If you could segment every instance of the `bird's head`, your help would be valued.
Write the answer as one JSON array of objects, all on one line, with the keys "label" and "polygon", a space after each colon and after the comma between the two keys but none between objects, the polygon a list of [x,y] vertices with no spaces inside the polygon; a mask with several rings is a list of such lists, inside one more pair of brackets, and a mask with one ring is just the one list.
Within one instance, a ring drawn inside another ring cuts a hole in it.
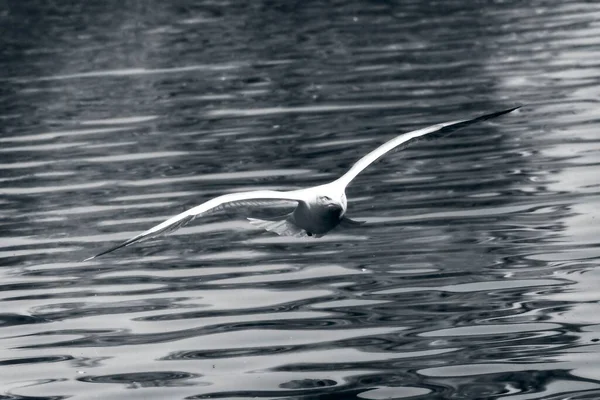
[{"label": "bird's head", "polygon": [[331,210],[340,210],[340,217],[345,213],[347,204],[345,194],[341,196],[336,196],[332,194],[323,194],[318,197],[318,202],[322,205],[326,207]]}]

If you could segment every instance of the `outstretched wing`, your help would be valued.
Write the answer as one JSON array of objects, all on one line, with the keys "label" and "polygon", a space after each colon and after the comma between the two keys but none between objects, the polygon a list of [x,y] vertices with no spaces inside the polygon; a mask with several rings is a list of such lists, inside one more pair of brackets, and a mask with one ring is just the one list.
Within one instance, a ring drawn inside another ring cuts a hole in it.
[{"label": "outstretched wing", "polygon": [[400,135],[377,148],[363,157],[354,164],[349,171],[337,180],[336,182],[346,187],[358,174],[371,164],[390,151],[402,145],[404,147],[422,138],[427,135],[436,137],[445,135],[469,125],[497,117],[501,115],[509,113],[519,108],[519,106],[509,109],[484,115],[473,119],[448,122],[434,125]]},{"label": "outstretched wing", "polygon": [[172,217],[165,221],[116,246],[84,260],[87,261],[126,246],[153,238],[157,236],[175,231],[197,217],[203,215],[218,211],[244,206],[270,206],[274,203],[289,202],[298,202],[303,201],[302,196],[299,195],[299,191],[281,192],[266,190],[254,191],[228,194],[217,197],[202,204]]}]

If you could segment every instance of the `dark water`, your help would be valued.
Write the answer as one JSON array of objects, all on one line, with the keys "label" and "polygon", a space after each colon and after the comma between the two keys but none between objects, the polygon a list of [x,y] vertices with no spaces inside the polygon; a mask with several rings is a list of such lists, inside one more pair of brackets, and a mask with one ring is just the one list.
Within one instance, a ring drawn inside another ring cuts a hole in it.
[{"label": "dark water", "polygon": [[[600,228],[600,5],[586,1],[308,2],[115,1],[57,2],[8,0],[0,6],[0,341],[0,397],[8,399],[193,399],[197,398],[396,399],[600,399]],[[253,228],[240,217],[210,216],[168,237],[133,246],[86,264],[79,260],[221,193],[262,188],[291,189],[324,183],[342,174],[358,157],[402,131],[497,110],[524,103],[522,111],[392,154],[360,175],[348,191],[350,216],[368,224],[316,240],[280,238]]]}]

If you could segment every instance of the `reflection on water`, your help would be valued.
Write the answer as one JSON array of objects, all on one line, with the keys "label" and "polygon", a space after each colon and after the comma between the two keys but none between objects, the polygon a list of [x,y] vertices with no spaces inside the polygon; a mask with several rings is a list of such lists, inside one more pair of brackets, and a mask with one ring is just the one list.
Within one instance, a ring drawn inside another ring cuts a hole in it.
[{"label": "reflection on water", "polygon": [[[472,7],[459,2],[301,3],[222,3],[177,1],[171,2],[87,2],[61,5],[39,1],[11,2],[0,15],[4,28],[0,58],[0,207],[0,379],[2,395],[8,398],[265,398],[590,399],[600,397],[598,294],[598,149],[598,35],[600,8],[592,3],[492,2]],[[296,188],[324,183],[342,174],[358,157],[400,132],[439,122],[469,117],[519,103],[528,104],[521,112],[392,154],[362,174],[348,190],[349,216],[368,223],[315,241],[276,237],[255,229],[238,216],[211,216],[162,239],[127,248],[93,262],[80,262],[108,243],[116,243],[213,196],[240,190]]]}]

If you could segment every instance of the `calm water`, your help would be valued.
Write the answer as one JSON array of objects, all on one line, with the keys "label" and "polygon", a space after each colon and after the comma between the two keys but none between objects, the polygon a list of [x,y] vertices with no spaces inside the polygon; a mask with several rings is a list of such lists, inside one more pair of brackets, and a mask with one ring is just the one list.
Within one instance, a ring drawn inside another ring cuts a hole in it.
[{"label": "calm water", "polygon": [[[9,0],[0,6],[0,296],[0,397],[8,399],[183,399],[212,398],[381,399],[600,399],[600,176],[600,4],[585,1],[309,2],[115,1],[59,2]],[[444,121],[465,118],[523,103],[523,110],[390,155],[360,176],[348,190],[349,216],[368,223],[315,240],[282,238],[257,230],[238,215],[206,217],[168,237],[126,248],[87,264],[80,261],[210,197],[238,190],[299,188],[327,182],[343,173],[358,157],[400,132]]]}]

